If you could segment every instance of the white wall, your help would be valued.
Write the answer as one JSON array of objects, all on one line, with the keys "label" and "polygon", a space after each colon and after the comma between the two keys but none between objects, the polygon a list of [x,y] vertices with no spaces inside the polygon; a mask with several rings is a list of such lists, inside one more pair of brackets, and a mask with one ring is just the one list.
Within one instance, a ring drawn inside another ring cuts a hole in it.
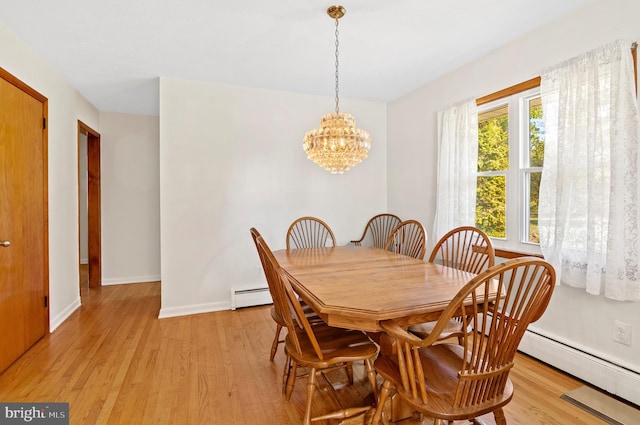
[{"label": "white wall", "polygon": [[80,305],[78,264],[79,258],[78,213],[78,175],[77,148],[78,140],[77,121],[80,120],[93,128],[98,128],[99,114],[97,110],[66,82],[62,79],[58,73],[12,32],[0,22],[0,66],[48,98],[48,186],[49,208],[49,258],[50,324],[52,331]]},{"label": "white wall", "polygon": [[[388,208],[404,217],[411,215],[421,220],[430,231],[433,225],[435,205],[437,147],[436,138],[436,112],[451,104],[485,95],[540,75],[543,69],[619,38],[627,38],[640,42],[640,2],[633,0],[598,0],[570,16],[547,26],[439,79],[388,105]],[[566,344],[634,371],[640,374],[640,307],[638,303],[616,302],[600,297],[588,295],[583,291],[566,287],[558,287],[555,292],[550,307],[534,328],[540,332]],[[633,325],[632,346],[624,346],[612,341],[612,328],[614,318]]]},{"label": "white wall", "polygon": [[102,283],[106,285],[111,284],[156,281],[160,280],[160,200],[159,177],[159,117],[153,116],[100,112],[101,134],[101,197],[102,227]]},{"label": "white wall", "polygon": [[358,126],[371,132],[372,146],[368,159],[342,175],[332,175],[307,159],[302,147],[303,134],[318,126],[321,115],[333,111],[333,98],[183,81],[160,78],[160,148],[162,303],[160,317],[230,308],[230,287],[266,283],[259,273],[260,263],[249,233],[251,227],[257,227],[273,250],[285,247],[285,232],[293,220],[304,215],[314,215],[326,221],[332,228],[340,245],[359,236],[370,216],[386,211],[386,106],[381,103],[341,100],[341,111],[355,114]]}]

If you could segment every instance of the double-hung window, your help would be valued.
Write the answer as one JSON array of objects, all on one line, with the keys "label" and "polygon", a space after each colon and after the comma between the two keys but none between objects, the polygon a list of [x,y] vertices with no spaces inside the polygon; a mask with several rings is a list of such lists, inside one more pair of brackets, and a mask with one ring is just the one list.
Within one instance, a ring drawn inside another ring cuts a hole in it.
[{"label": "double-hung window", "polygon": [[478,100],[478,165],[476,207],[476,225],[491,237],[496,248],[502,249],[538,253],[538,198],[544,154],[544,132],[539,87],[539,79],[526,82]]}]

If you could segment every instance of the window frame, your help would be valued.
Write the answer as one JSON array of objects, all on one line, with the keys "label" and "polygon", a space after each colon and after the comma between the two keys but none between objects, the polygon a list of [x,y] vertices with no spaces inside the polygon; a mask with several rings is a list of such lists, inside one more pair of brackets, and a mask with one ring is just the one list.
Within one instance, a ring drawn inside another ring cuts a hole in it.
[{"label": "window frame", "polygon": [[530,159],[530,115],[530,100],[541,97],[539,86],[518,94],[519,106],[519,142],[518,146],[520,150],[518,168],[520,193],[519,206],[520,210],[519,215],[519,243],[528,246],[533,245],[539,248],[539,243],[530,241],[530,215],[531,209],[526,207],[526,203],[530,204],[530,177],[532,173],[542,173],[543,166],[532,166]]},{"label": "window frame", "polygon": [[[541,171],[541,167],[524,167],[529,154],[525,148],[525,141],[529,143],[529,126],[523,124],[529,120],[523,115],[529,111],[528,106],[524,108],[530,99],[540,96],[540,76],[480,98],[476,100],[479,115],[484,111],[493,109],[508,104],[509,116],[509,168],[506,172],[506,227],[505,238],[491,237],[498,256],[505,256],[509,258],[522,255],[541,255],[540,244],[523,240],[529,232],[525,229],[529,224],[525,219],[528,215],[524,204],[527,194],[526,175],[532,171]],[[487,172],[478,175],[491,175],[496,172]]]}]

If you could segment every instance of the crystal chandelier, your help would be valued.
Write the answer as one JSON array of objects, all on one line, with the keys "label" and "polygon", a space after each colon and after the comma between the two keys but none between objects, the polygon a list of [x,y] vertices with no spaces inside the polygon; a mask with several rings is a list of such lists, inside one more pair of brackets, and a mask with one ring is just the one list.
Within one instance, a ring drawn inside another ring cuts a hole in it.
[{"label": "crystal chandelier", "polygon": [[319,128],[307,132],[304,138],[303,147],[309,159],[334,174],[341,174],[366,158],[371,145],[369,132],[356,128],[355,118],[351,114],[339,112],[339,98],[338,89],[339,85],[338,62],[339,49],[338,30],[339,20],[346,12],[344,6],[330,6],[326,13],[335,20],[335,38],[335,59],[335,112],[324,115],[321,119]]}]

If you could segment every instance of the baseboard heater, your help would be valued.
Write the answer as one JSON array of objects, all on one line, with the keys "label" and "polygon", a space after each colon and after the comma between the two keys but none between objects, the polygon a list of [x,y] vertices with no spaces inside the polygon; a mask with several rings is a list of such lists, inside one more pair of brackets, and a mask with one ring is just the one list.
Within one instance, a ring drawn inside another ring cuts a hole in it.
[{"label": "baseboard heater", "polygon": [[637,371],[623,365],[617,364],[579,347],[575,347],[568,343],[547,335],[534,328],[526,331],[518,350],[578,378],[609,393],[624,399],[640,407],[640,392],[636,389],[640,388],[640,373]]},{"label": "baseboard heater", "polygon": [[271,304],[273,303],[268,287],[236,287],[231,289],[231,309],[234,310],[239,308]]}]

